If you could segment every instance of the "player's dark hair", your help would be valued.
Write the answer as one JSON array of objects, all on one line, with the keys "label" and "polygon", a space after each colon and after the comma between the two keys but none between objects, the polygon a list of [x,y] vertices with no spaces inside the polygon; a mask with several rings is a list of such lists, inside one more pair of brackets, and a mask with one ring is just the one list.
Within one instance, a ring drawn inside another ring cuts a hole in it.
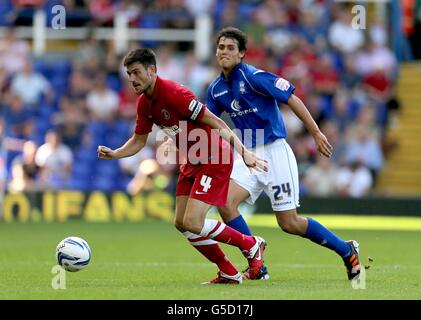
[{"label": "player's dark hair", "polygon": [[123,63],[125,67],[126,67],[134,63],[138,63],[142,64],[145,68],[146,69],[151,65],[155,66],[155,70],[157,70],[156,65],[156,56],[152,49],[146,48],[137,48],[139,49],[134,49],[128,52],[128,53],[124,58]]},{"label": "player's dark hair", "polygon": [[217,36],[216,45],[218,46],[219,42],[222,37],[229,38],[237,40],[239,48],[239,51],[246,51],[247,49],[247,44],[248,38],[247,40],[247,35],[239,29],[234,27],[228,27],[224,28],[219,32]]}]

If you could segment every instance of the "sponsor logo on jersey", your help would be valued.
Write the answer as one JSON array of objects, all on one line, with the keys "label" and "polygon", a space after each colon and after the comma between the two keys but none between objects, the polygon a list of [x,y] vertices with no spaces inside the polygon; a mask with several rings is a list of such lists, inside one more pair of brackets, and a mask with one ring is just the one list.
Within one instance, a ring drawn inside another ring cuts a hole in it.
[{"label": "sponsor logo on jersey", "polygon": [[256,113],[258,112],[258,108],[255,107],[244,110],[242,110],[235,112],[233,112],[229,113],[230,117],[235,118],[233,117],[242,116],[252,113]]},{"label": "sponsor logo on jersey", "polygon": [[275,201],[275,205],[285,205],[293,203],[291,201],[287,201],[281,202]]},{"label": "sponsor logo on jersey", "polygon": [[215,94],[214,97],[216,98],[223,95],[228,93],[228,90],[225,90],[221,92]]},{"label": "sponsor logo on jersey", "polygon": [[289,81],[286,80],[282,78],[277,78],[275,81],[275,87],[283,91],[287,91],[289,89],[290,85]]},{"label": "sponsor logo on jersey", "polygon": [[179,126],[175,125],[174,125],[170,127],[166,127],[162,125],[159,125],[160,128],[167,134],[171,136],[175,136],[181,132],[182,130]]},{"label": "sponsor logo on jersey", "polygon": [[238,100],[233,100],[231,103],[231,107],[234,111],[238,111],[237,112],[241,110],[241,107]]}]

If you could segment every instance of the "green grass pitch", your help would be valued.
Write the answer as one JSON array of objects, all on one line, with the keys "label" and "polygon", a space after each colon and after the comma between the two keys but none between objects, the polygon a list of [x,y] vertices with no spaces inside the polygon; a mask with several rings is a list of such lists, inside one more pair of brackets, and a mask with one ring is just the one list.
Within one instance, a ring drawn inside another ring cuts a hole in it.
[{"label": "green grass pitch", "polygon": [[[150,219],[139,223],[86,223],[82,221],[72,221],[64,224],[54,223],[0,223],[0,299],[126,299],[158,300],[259,299],[266,300],[299,299],[421,299],[421,232],[415,226],[421,226],[421,218],[413,218],[406,221],[397,219],[394,224],[378,218],[379,230],[358,228],[361,217],[354,219],[333,217],[313,216],[330,227],[343,239],[355,239],[359,241],[361,261],[366,264],[370,256],[374,261],[366,272],[365,289],[354,289],[351,282],[347,280],[342,260],[336,254],[305,239],[287,234],[273,227],[275,217],[253,216],[250,221],[254,232],[268,240],[268,246],[264,257],[271,276],[270,281],[247,281],[239,286],[204,286],[199,284],[216,276],[216,268],[189,245],[186,240],[170,223]],[[89,266],[80,272],[72,273],[66,272],[66,290],[56,290],[52,288],[53,273],[52,269],[55,264],[55,249],[60,240],[72,234],[86,239],[91,246],[93,257]],[[243,269],[247,264],[238,249],[222,244],[224,250],[238,268]],[[346,219],[357,222],[356,229]]]}]

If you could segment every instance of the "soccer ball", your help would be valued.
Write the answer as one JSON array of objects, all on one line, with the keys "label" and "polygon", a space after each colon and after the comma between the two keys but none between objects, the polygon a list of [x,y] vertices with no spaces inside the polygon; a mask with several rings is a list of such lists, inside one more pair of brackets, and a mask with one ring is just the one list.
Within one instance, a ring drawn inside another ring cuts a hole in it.
[{"label": "soccer ball", "polygon": [[81,238],[76,236],[72,236],[66,238],[59,243],[56,249],[56,257],[58,264],[66,270],[71,272],[75,272],[83,269],[89,264],[92,255],[91,250],[87,242]]}]

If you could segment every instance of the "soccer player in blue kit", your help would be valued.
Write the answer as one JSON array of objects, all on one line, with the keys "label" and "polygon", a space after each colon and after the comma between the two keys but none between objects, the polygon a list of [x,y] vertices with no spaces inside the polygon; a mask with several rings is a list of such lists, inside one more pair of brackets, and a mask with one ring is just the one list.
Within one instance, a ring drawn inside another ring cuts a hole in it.
[{"label": "soccer player in blue kit", "polygon": [[[242,62],[247,50],[247,36],[239,29],[232,27],[226,27],[219,32],[216,43],[216,58],[222,72],[208,87],[206,104],[209,109],[219,117],[223,111],[228,113],[236,127],[240,130],[247,148],[256,148],[256,153],[268,161],[268,172],[262,173],[251,172],[238,154],[235,160],[230,183],[227,204],[223,207],[218,207],[218,211],[226,224],[244,234],[252,235],[250,229],[238,210],[239,204],[243,202],[254,203],[264,190],[269,197],[279,226],[285,232],[303,237],[334,251],[343,259],[349,280],[355,279],[359,276],[361,265],[359,258],[359,244],[354,240],[344,241],[314,219],[299,216],[296,211],[299,206],[299,187],[297,161],[286,139],[287,134],[284,122],[278,105],[278,101],[288,105],[304,124],[306,128],[313,138],[320,154],[330,159],[332,148],[325,136],[320,130],[302,101],[294,93],[295,87],[288,80]],[[269,279],[267,269],[263,265],[259,279]],[[246,270],[244,277],[248,275]]]}]

